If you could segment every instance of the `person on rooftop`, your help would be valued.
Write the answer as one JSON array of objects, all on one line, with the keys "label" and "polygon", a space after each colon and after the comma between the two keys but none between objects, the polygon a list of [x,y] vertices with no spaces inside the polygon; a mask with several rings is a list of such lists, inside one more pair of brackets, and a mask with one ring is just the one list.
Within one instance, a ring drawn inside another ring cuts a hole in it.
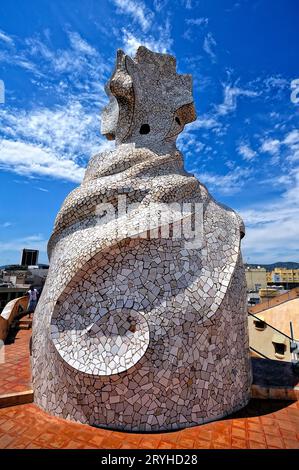
[{"label": "person on rooftop", "polygon": [[30,319],[32,313],[34,312],[37,304],[38,297],[38,293],[37,289],[34,288],[34,286],[30,286],[30,288],[27,293],[28,297],[29,297],[29,301],[27,311]]}]

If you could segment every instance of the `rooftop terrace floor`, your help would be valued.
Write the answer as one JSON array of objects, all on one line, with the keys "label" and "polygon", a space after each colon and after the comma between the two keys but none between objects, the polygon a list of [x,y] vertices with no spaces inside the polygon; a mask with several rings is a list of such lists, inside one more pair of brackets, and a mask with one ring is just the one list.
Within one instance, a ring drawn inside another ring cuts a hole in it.
[{"label": "rooftop terrace floor", "polygon": [[31,388],[31,373],[29,349],[29,341],[32,334],[32,330],[19,330],[12,343],[4,346],[4,362],[0,364],[0,395],[4,394],[20,392],[24,392]]},{"label": "rooftop terrace floor", "polygon": [[233,449],[288,448],[299,449],[299,401],[293,403],[261,400],[252,400],[248,406],[236,415],[232,416],[228,419],[214,422],[174,432],[168,432],[152,434],[144,434],[120,432],[106,430],[75,423],[50,416],[33,404],[20,405],[0,409],[0,448],[65,448],[138,449]]},{"label": "rooftop terrace floor", "polygon": [[[174,432],[167,432],[151,434],[119,432],[95,428],[51,416],[41,410],[35,405],[30,403],[22,405],[0,408],[0,448],[85,448],[118,449],[225,449],[293,448],[299,449],[299,401],[293,402],[288,401],[252,399],[247,407],[226,419]],[[29,350],[29,339],[31,335],[31,330],[20,330],[12,344],[5,346],[5,363],[0,365],[0,395],[18,392],[25,392],[31,389]]]}]

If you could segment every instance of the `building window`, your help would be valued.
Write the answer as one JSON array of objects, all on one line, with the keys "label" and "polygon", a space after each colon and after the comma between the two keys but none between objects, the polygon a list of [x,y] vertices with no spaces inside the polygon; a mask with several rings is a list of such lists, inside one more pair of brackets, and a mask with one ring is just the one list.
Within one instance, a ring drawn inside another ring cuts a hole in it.
[{"label": "building window", "polygon": [[287,338],[284,335],[277,333],[276,332],[273,336],[272,341],[274,347],[275,353],[275,357],[277,357],[279,359],[284,359],[286,350],[286,342]]},{"label": "building window", "polygon": [[254,325],[256,329],[261,331],[265,329],[266,328],[266,324],[263,319],[257,319],[255,320],[254,321]]},{"label": "building window", "polygon": [[280,358],[284,357],[286,348],[285,344],[277,343],[272,343],[274,344],[275,352],[275,356]]}]

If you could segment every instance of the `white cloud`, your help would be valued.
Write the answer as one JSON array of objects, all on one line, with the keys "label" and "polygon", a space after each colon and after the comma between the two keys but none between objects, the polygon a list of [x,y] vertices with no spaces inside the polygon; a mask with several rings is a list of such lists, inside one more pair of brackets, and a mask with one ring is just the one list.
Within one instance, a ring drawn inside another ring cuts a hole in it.
[{"label": "white cloud", "polygon": [[196,175],[200,181],[209,186],[209,189],[216,191],[220,194],[227,195],[232,195],[240,191],[244,185],[248,180],[251,174],[251,170],[247,168],[236,167],[236,168],[224,175],[217,174],[209,172],[196,173]]},{"label": "white cloud", "polygon": [[42,192],[49,192],[49,190],[45,188],[39,187],[34,188]]},{"label": "white cloud", "polygon": [[16,39],[16,46],[12,47],[3,47],[0,51],[0,62],[4,62],[10,65],[21,67],[33,75],[32,82],[38,90],[47,90],[47,93],[54,92],[58,102],[59,101],[67,100],[69,94],[75,94],[78,101],[84,101],[94,105],[104,104],[106,99],[103,85],[107,79],[107,74],[111,73],[111,67],[98,51],[76,32],[72,31],[67,31],[67,37],[69,42],[69,46],[63,49],[59,49],[53,50],[49,45],[49,39],[47,35],[28,38],[22,41]]},{"label": "white cloud", "polygon": [[29,248],[38,250],[42,253],[46,254],[46,250],[47,242],[42,234],[35,234],[27,236],[8,240],[10,241],[0,241],[0,248],[1,258],[5,260],[6,252],[15,252],[16,256],[19,256],[20,251],[24,248]]},{"label": "white cloud", "polygon": [[208,33],[205,38],[204,41],[203,45],[203,49],[210,57],[213,62],[215,62],[216,58],[216,53],[215,55],[214,49],[217,44],[216,41],[213,36],[212,33]]},{"label": "white cloud", "polygon": [[89,100],[101,100],[105,94],[103,88],[103,81],[106,81],[106,74],[111,72],[109,65],[99,52],[76,32],[70,31],[67,33],[70,47],[63,49],[52,50],[41,40],[37,38],[30,38],[26,40],[26,58],[32,60],[38,59],[41,69],[45,75],[44,82],[51,86],[51,77],[48,72],[50,67],[53,72],[55,79],[55,87],[60,75],[62,79],[58,86],[58,92],[62,93],[65,92],[65,88],[75,90],[76,94],[80,93],[80,97],[84,98],[89,97]]},{"label": "white cloud", "polygon": [[283,141],[283,143],[287,148],[287,158],[289,162],[297,162],[299,159],[299,130],[293,130],[287,135]]},{"label": "white cloud", "polygon": [[2,31],[0,31],[0,41],[2,41],[9,45],[14,45],[14,42],[11,37],[10,37]]},{"label": "white cloud", "polygon": [[269,262],[294,260],[298,260],[299,254],[298,242],[299,238],[299,169],[298,165],[299,153],[299,131],[294,129],[279,138],[265,138],[261,145],[261,150],[270,154],[275,163],[279,162],[279,157],[283,157],[283,162],[287,162],[287,166],[284,169],[285,173],[267,179],[263,184],[271,185],[274,188],[281,190],[281,196],[252,208],[243,210],[242,214],[248,227],[247,232],[243,245],[246,256],[250,256],[252,262]]},{"label": "white cloud", "polygon": [[[299,167],[293,171],[289,175],[288,189],[284,191],[281,197],[267,203],[259,204],[255,209],[246,209],[240,212],[245,221],[246,229],[246,236],[242,243],[243,248],[246,258],[250,257],[251,262],[268,263],[279,261],[294,261],[298,260],[299,254],[298,242],[299,236]],[[280,185],[280,176],[277,180],[277,185]],[[275,180],[271,183],[275,184]]]},{"label": "white cloud", "polygon": [[262,143],[261,147],[261,151],[263,152],[267,152],[273,155],[275,155],[279,152],[281,143],[280,142],[278,139],[267,139]]},{"label": "white cloud", "polygon": [[205,145],[194,135],[187,132],[182,133],[184,134],[180,134],[177,143],[177,145],[180,150],[184,155],[184,157],[189,158],[193,160],[196,153],[199,153],[204,149]]},{"label": "white cloud", "polygon": [[79,166],[77,163],[69,159],[63,159],[47,150],[44,149],[37,145],[27,144],[23,142],[16,142],[3,139],[0,143],[0,168],[5,170],[12,171],[18,174],[27,176],[36,175],[40,175],[55,178],[60,178],[72,181],[78,183],[82,180],[84,173],[84,168]]},{"label": "white cloud", "polygon": [[212,116],[208,114],[203,114],[194,121],[186,126],[183,133],[179,134],[177,144],[178,147],[182,152],[185,156],[192,158],[193,153],[199,153],[203,150],[208,150],[208,147],[202,143],[199,139],[198,134],[194,134],[198,130],[209,130],[218,136],[225,130],[225,126],[218,121]]},{"label": "white cloud", "polygon": [[286,159],[290,162],[295,162],[299,160],[299,130],[295,129],[286,135],[283,139],[271,138],[267,138],[262,142],[261,147],[261,151],[269,153],[277,159],[275,161],[277,164],[279,155],[283,154]]},{"label": "white cloud", "polygon": [[195,121],[191,123],[185,128],[183,133],[179,137],[183,140],[188,140],[193,133],[194,132],[200,129],[203,130],[211,130],[214,134],[220,135],[224,131],[226,126],[219,121],[216,116],[208,114],[203,114],[198,117]]},{"label": "white cloud", "polygon": [[87,110],[78,102],[71,102],[64,106],[57,106],[53,109],[46,108],[34,109],[30,111],[8,110],[1,110],[0,117],[2,132],[6,134],[8,138],[15,140],[22,140],[43,146],[60,155],[76,155],[82,158],[88,159],[99,147],[102,141],[99,132],[99,116]]},{"label": "white cloud", "polygon": [[185,8],[189,10],[193,8],[192,1],[193,0],[182,0],[182,3]]},{"label": "white cloud", "polygon": [[73,31],[69,32],[69,37],[71,45],[75,50],[86,55],[93,56],[97,56],[98,52],[81,37],[77,32],[71,32]]},{"label": "white cloud", "polygon": [[10,109],[0,109],[0,119],[3,138],[0,142],[0,167],[19,174],[30,176],[35,175],[68,180],[75,182],[81,181],[87,161],[93,154],[112,147],[112,143],[110,143],[100,136],[99,128],[100,124],[98,115],[93,111],[85,108],[78,102],[71,101],[65,106],[57,106],[53,109],[46,108],[34,109],[30,111]]},{"label": "white cloud", "polygon": [[167,4],[169,0],[154,0],[154,7],[156,11],[160,12]]},{"label": "white cloud", "polygon": [[208,18],[204,17],[198,17],[200,18],[195,18],[187,19],[185,20],[186,24],[190,25],[199,26],[207,25],[209,21]]},{"label": "white cloud", "polygon": [[150,27],[152,22],[153,17],[153,13],[148,9],[144,3],[140,1],[130,0],[113,0],[120,12],[131,16],[141,27],[143,31],[147,31]]},{"label": "white cloud", "polygon": [[289,133],[288,134],[283,141],[284,144],[289,145],[293,145],[299,143],[299,130],[295,129]]},{"label": "white cloud", "polygon": [[281,76],[271,76],[264,79],[264,84],[267,90],[274,88],[282,90],[287,89],[289,90],[290,86],[290,81],[285,78]]},{"label": "white cloud", "polygon": [[164,28],[159,28],[159,34],[157,39],[151,35],[141,36],[137,36],[131,32],[124,28],[122,29],[123,37],[124,49],[127,54],[131,56],[134,56],[139,46],[143,45],[149,49],[156,52],[165,53],[169,52],[173,41],[172,40],[170,34],[170,26],[168,22],[167,22]]},{"label": "white cloud", "polygon": [[23,53],[12,53],[11,51],[7,50],[0,50],[0,62],[6,63],[10,65],[11,66],[13,65],[25,69],[26,71],[34,73],[37,77],[42,75],[38,67],[32,62],[25,57]]},{"label": "white cloud", "polygon": [[147,47],[147,48],[151,48],[150,47],[149,43],[146,43],[139,38],[138,38],[124,28],[123,29],[122,31],[123,33],[124,49],[127,54],[131,56],[134,56],[139,46],[143,45]]},{"label": "white cloud", "polygon": [[254,91],[240,88],[236,86],[226,85],[224,87],[224,98],[223,103],[217,106],[217,111],[219,115],[225,115],[236,110],[237,104],[237,98],[241,96],[250,97],[254,97],[258,96],[258,93]]},{"label": "white cloud", "polygon": [[188,129],[198,129],[202,128],[207,129],[212,129],[219,126],[219,122],[213,117],[208,115],[203,115],[196,118],[198,119],[189,125]]},{"label": "white cloud", "polygon": [[[119,11],[132,17],[133,21],[138,24],[136,28],[134,25],[126,25],[121,29],[123,44],[123,48],[128,55],[134,56],[138,47],[142,45],[156,52],[165,53],[169,52],[173,41],[170,32],[171,28],[169,19],[163,22],[159,17],[159,21],[155,21],[155,13],[147,7],[144,2],[133,0],[113,0]],[[165,2],[156,1],[154,3],[154,7],[158,12],[165,6]]]},{"label": "white cloud", "polygon": [[237,149],[240,155],[247,161],[249,161],[253,159],[257,156],[257,154],[250,146],[245,143],[241,143],[238,147]]},{"label": "white cloud", "polygon": [[[239,97],[243,96],[251,98],[258,96],[257,92],[252,90],[244,89],[237,86],[233,86],[230,84],[223,85],[223,93],[224,97],[222,103],[213,106],[213,112],[207,113],[198,117],[196,121],[190,124],[185,131],[185,134],[197,129],[210,129],[219,136],[224,135],[230,123],[226,122],[225,123],[220,118],[228,114],[233,112],[237,109],[238,99]],[[241,148],[240,151],[243,152],[243,157],[248,160],[254,157],[253,150],[250,152],[249,148]]]},{"label": "white cloud", "polygon": [[192,42],[196,41],[197,39],[198,33],[202,33],[203,27],[207,26],[209,21],[208,18],[202,17],[199,18],[189,18],[185,20],[185,22],[188,26],[186,30],[183,34],[182,37]]}]

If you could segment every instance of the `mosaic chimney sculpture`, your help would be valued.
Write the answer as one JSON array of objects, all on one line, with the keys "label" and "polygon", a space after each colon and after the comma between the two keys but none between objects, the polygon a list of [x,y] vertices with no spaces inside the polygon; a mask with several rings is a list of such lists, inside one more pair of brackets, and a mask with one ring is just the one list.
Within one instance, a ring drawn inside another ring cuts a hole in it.
[{"label": "mosaic chimney sculpture", "polygon": [[[89,163],[82,184],[67,197],[56,219],[54,229],[48,245],[50,264],[49,274],[34,316],[32,365],[35,403],[51,414],[84,423],[115,429],[141,431],[171,430],[198,424],[225,416],[243,407],[249,400],[251,377],[248,342],[245,276],[239,243],[244,233],[243,222],[234,211],[216,202],[203,184],[184,170],[182,156],[176,147],[176,138],[186,125],[196,119],[193,101],[191,76],[176,74],[176,59],[170,55],[154,53],[140,46],[134,59],[118,50],[116,66],[106,89],[110,102],[103,112],[102,133],[109,139],[115,139],[115,149],[94,156]],[[188,241],[182,235],[182,228],[191,223],[194,240]],[[172,215],[172,223],[163,223],[161,205]],[[202,222],[196,226],[196,217],[200,213]],[[188,210],[179,211],[184,203]]]}]

